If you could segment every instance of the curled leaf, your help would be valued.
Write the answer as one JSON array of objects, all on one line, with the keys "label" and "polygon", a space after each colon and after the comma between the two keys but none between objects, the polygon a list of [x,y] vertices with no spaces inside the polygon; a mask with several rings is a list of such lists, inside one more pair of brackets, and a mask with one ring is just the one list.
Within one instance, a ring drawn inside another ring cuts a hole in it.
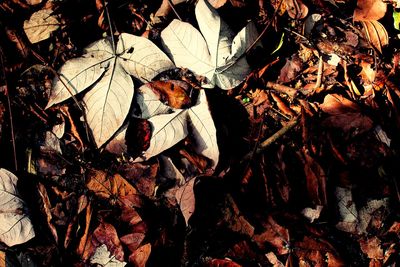
[{"label": "curled leaf", "polygon": [[385,15],[387,8],[387,4],[383,2],[385,1],[379,0],[358,0],[357,2],[357,6],[353,14],[353,20],[356,21],[375,21],[380,19]]},{"label": "curled leaf", "polygon": [[382,52],[382,48],[387,45],[389,44],[389,39],[388,34],[385,28],[380,22],[376,21],[364,21],[362,22],[363,26],[363,30],[367,40],[380,52]]}]

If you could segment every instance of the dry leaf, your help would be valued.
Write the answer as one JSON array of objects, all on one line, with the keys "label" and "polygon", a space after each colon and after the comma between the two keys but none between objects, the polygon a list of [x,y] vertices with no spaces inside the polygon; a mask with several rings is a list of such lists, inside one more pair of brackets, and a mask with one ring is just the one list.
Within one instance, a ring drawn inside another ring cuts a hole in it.
[{"label": "dry leaf", "polygon": [[377,236],[364,240],[363,238],[360,242],[360,245],[361,249],[370,259],[381,260],[384,258],[384,252],[382,248],[381,247],[381,242]]},{"label": "dry leaf", "polygon": [[266,257],[271,264],[273,264],[273,267],[284,267],[285,265],[280,261],[279,260],[277,257],[273,252],[268,252],[270,253],[265,254]]},{"label": "dry leaf", "polygon": [[191,100],[183,87],[179,83],[179,81],[170,80],[168,81],[156,81],[149,84],[150,88],[151,88],[160,95],[160,100],[164,103],[173,108],[180,109],[188,108],[191,104]]},{"label": "dry leaf", "polygon": [[209,0],[207,1],[211,4],[210,5],[216,9],[218,9],[226,4],[227,0]]},{"label": "dry leaf", "polygon": [[265,249],[266,246],[265,243],[272,245],[277,251],[277,255],[289,254],[289,249],[287,245],[290,239],[289,236],[289,231],[285,228],[280,225],[270,216],[269,216],[266,221],[263,225],[265,230],[262,233],[255,235],[253,239],[256,243],[261,249]]},{"label": "dry leaf", "polygon": [[239,267],[243,266],[229,259],[212,259],[206,263],[207,265],[205,266],[210,267]]},{"label": "dry leaf", "polygon": [[111,252],[112,256],[116,258],[119,261],[123,261],[124,257],[124,252],[116,231],[116,230],[113,225],[103,222],[94,230],[93,235],[92,243],[97,247],[98,247],[104,244],[107,248],[107,250]]},{"label": "dry leaf", "polygon": [[251,22],[234,37],[234,35],[225,22],[222,21],[217,12],[206,0],[200,0],[197,4],[195,10],[197,20],[201,33],[190,24],[176,20],[172,21],[161,33],[161,39],[166,50],[178,67],[188,68],[197,75],[205,77],[206,79],[205,87],[212,87],[216,85],[223,89],[230,89],[239,85],[250,72],[250,68],[245,58],[240,58],[247,49],[256,39],[258,35],[254,26]]},{"label": "dry leaf", "polygon": [[119,260],[114,257],[108,250],[106,245],[104,244],[97,248],[94,254],[90,259],[90,263],[99,265],[103,267],[122,267],[126,265],[128,263]]},{"label": "dry leaf", "polygon": [[43,212],[46,216],[46,218],[47,224],[53,236],[56,243],[58,243],[58,236],[57,231],[52,221],[51,206],[50,200],[48,196],[47,191],[45,187],[42,183],[38,183],[38,188],[39,194],[42,200],[43,204]]},{"label": "dry leaf", "polygon": [[194,212],[195,208],[195,201],[194,188],[193,188],[197,178],[193,178],[183,185],[176,191],[175,196],[180,207],[180,209],[187,225],[190,218]]},{"label": "dry leaf", "polygon": [[4,169],[0,168],[0,237],[0,241],[11,247],[12,246],[24,243],[36,236],[30,219],[27,214],[25,203],[20,197],[16,186],[17,186],[18,178],[10,172]]},{"label": "dry leaf", "polygon": [[29,40],[33,44],[45,40],[49,38],[51,33],[58,29],[60,25],[58,19],[54,14],[52,16],[53,10],[49,9],[42,9],[32,14],[29,20],[24,21],[24,30]]},{"label": "dry leaf", "polygon": [[146,265],[146,263],[150,255],[151,251],[151,244],[149,243],[140,247],[129,256],[129,262],[133,264],[136,267],[145,267]]},{"label": "dry leaf", "polygon": [[379,0],[358,0],[357,2],[357,6],[353,14],[353,20],[356,21],[375,21],[380,19],[385,15],[387,8],[387,4],[383,2],[385,1]]},{"label": "dry leaf", "polygon": [[108,199],[112,196],[118,198],[130,195],[136,195],[137,191],[131,184],[118,174],[110,175],[103,171],[97,170],[92,170],[88,172],[86,185],[88,189],[94,192],[97,196],[101,198]]},{"label": "dry leaf", "polygon": [[145,234],[141,233],[132,233],[121,237],[120,239],[122,243],[128,247],[129,251],[133,252],[139,247],[141,243],[144,239],[145,238]]},{"label": "dry leaf", "polygon": [[363,31],[365,35],[367,40],[380,52],[382,52],[382,48],[387,45],[389,44],[389,39],[388,34],[385,28],[380,22],[376,21],[364,21],[362,22],[363,26]]},{"label": "dry leaf", "polygon": [[127,116],[133,98],[134,88],[131,75],[144,82],[152,79],[163,71],[174,67],[174,65],[162,51],[149,40],[145,38],[124,33],[120,35],[116,49],[109,39],[102,39],[92,44],[85,48],[85,53],[82,57],[68,61],[65,64],[60,70],[60,75],[54,79],[52,93],[47,108],[59,103],[82,91],[91,86],[91,89],[85,94],[84,99],[87,122],[92,132],[97,145],[99,147],[109,140],[121,126]]},{"label": "dry leaf", "polygon": [[293,19],[302,19],[306,17],[308,13],[308,7],[300,0],[285,0],[285,1],[287,8],[288,15]]}]

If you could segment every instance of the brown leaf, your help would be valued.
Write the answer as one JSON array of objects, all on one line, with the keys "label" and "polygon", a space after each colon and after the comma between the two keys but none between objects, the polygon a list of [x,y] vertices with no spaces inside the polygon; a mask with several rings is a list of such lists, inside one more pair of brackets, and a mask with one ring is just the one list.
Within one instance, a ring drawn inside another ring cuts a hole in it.
[{"label": "brown leaf", "polygon": [[183,185],[176,191],[175,196],[177,200],[180,207],[180,209],[187,225],[189,220],[193,213],[195,209],[195,197],[193,188],[197,178],[193,178]]},{"label": "brown leaf", "polygon": [[178,81],[170,80],[168,81],[156,81],[149,84],[153,91],[160,96],[160,100],[173,108],[181,109],[190,107],[191,104],[191,100],[187,93],[186,93],[189,87],[187,83],[183,81]]},{"label": "brown leaf", "polygon": [[38,188],[39,194],[43,203],[43,211],[46,216],[46,218],[47,224],[53,236],[56,243],[58,243],[58,236],[57,231],[53,223],[52,222],[51,205],[49,197],[47,191],[45,187],[42,183],[38,183]]},{"label": "brown leaf", "polygon": [[306,17],[308,13],[308,8],[306,5],[305,6],[301,0],[285,0],[285,3],[287,7],[287,11],[289,16],[293,19],[302,19]]},{"label": "brown leaf", "polygon": [[354,11],[353,16],[353,20],[356,21],[375,21],[381,19],[385,14],[387,9],[387,5],[381,0],[358,0],[356,9]]},{"label": "brown leaf", "polygon": [[269,216],[263,226],[265,228],[263,232],[254,236],[253,239],[260,248],[264,250],[266,248],[265,243],[268,243],[273,246],[276,250],[278,255],[288,254],[289,252],[288,243],[290,239],[289,236],[289,231],[285,228],[280,225],[270,216]]},{"label": "brown leaf", "polygon": [[87,241],[91,239],[91,237],[89,237],[89,227],[91,222],[92,210],[91,202],[89,202],[87,208],[86,207],[85,222],[84,233],[80,239],[78,247],[76,250],[77,255],[82,255],[82,260],[87,260],[90,256],[91,252],[87,250],[87,246],[91,246],[86,244],[91,244],[91,241]]},{"label": "brown leaf", "polygon": [[121,176],[119,174],[109,175],[106,172],[98,170],[89,170],[87,176],[87,180],[86,184],[87,188],[95,193],[99,197],[104,199],[108,199],[112,196],[116,198],[124,197],[124,196],[137,194],[137,190],[127,181]]},{"label": "brown leaf", "polygon": [[387,32],[385,28],[380,22],[376,21],[364,21],[362,22],[363,26],[363,31],[367,40],[380,52],[382,52],[382,48],[387,45],[389,44],[389,37]]},{"label": "brown leaf", "polygon": [[93,238],[92,243],[97,247],[103,244],[104,244],[108,247],[107,248],[115,258],[119,260],[119,261],[123,261],[124,259],[124,255],[123,248],[117,234],[116,230],[113,225],[103,222],[94,230],[93,234]]},{"label": "brown leaf", "polygon": [[320,108],[326,113],[332,115],[323,121],[323,125],[329,127],[342,129],[345,133],[356,129],[358,134],[369,130],[372,128],[373,124],[372,120],[368,117],[360,113],[360,109],[358,105],[351,101],[339,95],[335,94],[330,94],[325,97],[323,104],[320,105]]},{"label": "brown leaf", "polygon": [[360,240],[360,242],[361,250],[366,254],[368,258],[378,260],[382,260],[384,257],[384,253],[382,248],[381,247],[381,242],[376,236],[368,239],[364,239]]},{"label": "brown leaf", "polygon": [[291,81],[295,79],[301,70],[303,65],[301,59],[297,56],[292,56],[291,60],[287,59],[285,64],[280,71],[280,76],[279,74],[278,82],[286,83]]},{"label": "brown leaf", "polygon": [[145,234],[141,233],[132,233],[121,237],[120,239],[122,243],[128,247],[129,251],[133,252],[139,247],[141,243],[144,239],[145,238]]},{"label": "brown leaf", "polygon": [[141,217],[135,209],[131,208],[123,208],[122,212],[121,217],[120,216],[121,221],[129,223],[129,225],[135,225],[140,222],[142,221],[142,219]]},{"label": "brown leaf", "polygon": [[302,154],[302,159],[304,166],[304,170],[306,178],[307,190],[311,200],[312,200],[315,205],[320,205],[324,206],[327,205],[326,179],[326,175],[323,169],[317,161],[311,157],[310,153],[307,149],[303,149]]},{"label": "brown leaf", "polygon": [[146,263],[150,255],[151,251],[151,244],[149,243],[140,247],[134,252],[129,256],[129,262],[133,264],[136,267],[145,267],[146,265]]},{"label": "brown leaf", "polygon": [[228,0],[208,0],[209,3],[216,9],[217,9],[225,5],[227,1]]},{"label": "brown leaf", "polygon": [[243,266],[229,259],[211,259],[203,266],[208,267],[240,267]]},{"label": "brown leaf", "polygon": [[150,146],[151,132],[152,131],[151,124],[148,120],[139,118],[132,118],[129,123],[126,133],[125,138],[125,143],[127,147],[127,150],[131,157],[135,158],[140,155],[142,151],[146,151]]}]

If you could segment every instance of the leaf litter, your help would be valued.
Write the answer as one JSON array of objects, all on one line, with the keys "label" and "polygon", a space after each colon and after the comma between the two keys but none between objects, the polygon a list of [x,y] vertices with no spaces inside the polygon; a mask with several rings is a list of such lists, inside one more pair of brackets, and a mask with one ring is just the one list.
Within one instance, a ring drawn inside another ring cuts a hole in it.
[{"label": "leaf litter", "polygon": [[19,180],[11,172],[0,169],[3,192],[0,226],[0,260],[18,266],[30,261],[32,266],[235,266],[393,266],[399,261],[398,245],[399,239],[398,133],[400,129],[398,76],[399,66],[397,25],[387,18],[396,18],[396,2],[359,0],[345,1],[164,1],[88,1],[79,5],[74,1],[17,1],[5,0],[0,5],[3,41],[0,45],[0,133],[1,165],[19,176]]}]

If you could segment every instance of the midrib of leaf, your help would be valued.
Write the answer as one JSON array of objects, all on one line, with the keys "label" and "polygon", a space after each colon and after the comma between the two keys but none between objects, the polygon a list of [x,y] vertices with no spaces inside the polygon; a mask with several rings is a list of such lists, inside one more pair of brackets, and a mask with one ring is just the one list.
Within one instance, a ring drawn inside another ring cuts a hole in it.
[{"label": "midrib of leaf", "polygon": [[0,235],[4,235],[10,232],[17,224],[21,223],[22,220],[26,218],[26,215],[20,215],[23,216],[19,219],[11,226],[10,227],[8,230],[2,233],[0,233]]},{"label": "midrib of leaf", "polygon": [[193,111],[191,107],[189,110],[190,111],[191,111],[196,117],[206,131],[207,132],[208,138],[210,142],[212,145],[212,147],[214,147],[214,143],[212,141],[212,137],[208,130],[208,127],[205,126],[203,122],[196,113],[196,112]]},{"label": "midrib of leaf", "polygon": [[[208,66],[214,68],[208,72],[215,71],[215,66],[211,65],[213,63],[211,62],[206,62],[197,57],[196,55],[191,52],[191,48],[190,50],[187,46],[186,47],[180,38],[178,36],[174,29],[171,29],[176,38],[179,42],[189,53],[193,58],[197,59],[201,62]],[[208,56],[209,54],[211,59],[211,56],[209,51],[207,48]],[[197,31],[191,24],[190,26],[194,28],[193,29]],[[204,42],[205,41],[203,36],[200,34],[203,38]],[[185,32],[184,36],[186,34],[186,30],[185,28]],[[208,43],[206,42],[205,42],[206,44]]]},{"label": "midrib of leaf", "polygon": [[117,63],[117,56],[114,56],[114,61],[110,78],[108,83],[106,97],[105,95],[103,106],[102,105],[101,123],[100,136],[104,135],[103,134],[104,119],[105,111],[104,113],[105,109],[107,103],[108,97],[111,87],[111,83],[112,83],[115,72],[116,67]]}]

